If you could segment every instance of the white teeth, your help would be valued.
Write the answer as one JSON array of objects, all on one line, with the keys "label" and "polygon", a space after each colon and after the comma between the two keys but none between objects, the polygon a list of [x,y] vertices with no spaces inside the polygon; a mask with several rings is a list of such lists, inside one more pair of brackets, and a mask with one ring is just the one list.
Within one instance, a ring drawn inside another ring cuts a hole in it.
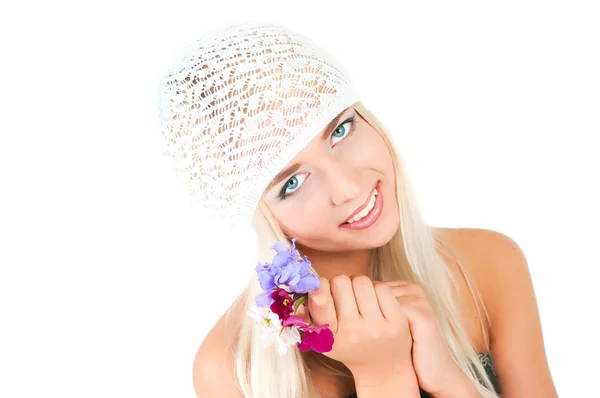
[{"label": "white teeth", "polygon": [[348,223],[352,223],[358,221],[367,215],[373,208],[375,204],[376,198],[375,198],[378,193],[376,189],[375,189],[373,194],[371,198],[370,199],[369,203],[362,211],[355,215],[352,219],[348,220]]}]

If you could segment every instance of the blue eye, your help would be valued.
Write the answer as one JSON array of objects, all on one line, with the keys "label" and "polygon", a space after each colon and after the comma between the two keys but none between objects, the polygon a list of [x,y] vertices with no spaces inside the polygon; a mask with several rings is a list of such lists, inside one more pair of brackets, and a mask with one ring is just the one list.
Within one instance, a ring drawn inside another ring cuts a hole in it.
[{"label": "blue eye", "polygon": [[299,191],[302,189],[301,183],[306,179],[305,173],[301,173],[295,175],[288,180],[284,186],[280,194],[281,199],[283,200],[289,195]]},{"label": "blue eye", "polygon": [[[280,192],[279,196],[283,201],[287,197],[302,190],[303,184],[304,179],[306,179],[306,173],[301,173],[293,176],[287,181]],[[337,127],[331,135],[332,139],[336,138],[339,140],[334,143],[334,145],[351,135],[354,129],[355,125],[355,115],[345,120],[345,121]],[[302,177],[300,182],[298,177]],[[290,189],[292,191],[287,191]]]},{"label": "blue eye", "polygon": [[351,127],[352,129],[353,123],[353,121],[347,121],[339,126],[332,134],[333,139],[334,138],[341,138],[340,140],[348,136],[349,134],[348,132]]}]

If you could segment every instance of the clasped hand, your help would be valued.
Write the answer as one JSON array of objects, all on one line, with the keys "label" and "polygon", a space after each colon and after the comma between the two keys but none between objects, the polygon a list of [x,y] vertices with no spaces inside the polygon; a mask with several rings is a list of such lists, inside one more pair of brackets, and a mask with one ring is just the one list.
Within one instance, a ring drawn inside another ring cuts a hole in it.
[{"label": "clasped hand", "polygon": [[345,364],[353,374],[369,372],[373,374],[380,374],[400,370],[411,369],[416,376],[420,387],[434,395],[444,395],[448,386],[453,385],[455,381],[466,377],[452,358],[438,329],[434,313],[421,287],[404,281],[382,282],[374,282],[366,276],[349,277],[344,275],[338,275],[330,280],[320,277],[320,289],[308,293],[308,314],[316,326],[328,324],[334,335],[335,341],[331,351],[323,354]]}]

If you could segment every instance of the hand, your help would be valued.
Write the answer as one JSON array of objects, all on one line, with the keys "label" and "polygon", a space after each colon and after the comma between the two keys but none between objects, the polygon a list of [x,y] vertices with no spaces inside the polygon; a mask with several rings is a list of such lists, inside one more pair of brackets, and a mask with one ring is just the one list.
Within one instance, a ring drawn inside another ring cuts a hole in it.
[{"label": "hand", "polygon": [[443,339],[437,326],[434,313],[421,287],[416,284],[410,284],[404,281],[382,282],[375,281],[375,286],[384,285],[391,289],[407,318],[413,342],[412,349],[412,362],[420,387],[434,396],[449,396],[454,385],[465,385],[466,375],[454,361]]},{"label": "hand", "polygon": [[308,293],[308,313],[316,326],[328,324],[334,336],[334,343],[331,351],[323,354],[346,365],[354,375],[368,375],[405,374],[408,368],[413,376],[411,351],[412,341],[407,318],[398,304],[390,287],[383,284],[375,286],[367,276],[357,276],[352,279],[344,275],[337,275],[329,281],[321,276],[319,289]]}]

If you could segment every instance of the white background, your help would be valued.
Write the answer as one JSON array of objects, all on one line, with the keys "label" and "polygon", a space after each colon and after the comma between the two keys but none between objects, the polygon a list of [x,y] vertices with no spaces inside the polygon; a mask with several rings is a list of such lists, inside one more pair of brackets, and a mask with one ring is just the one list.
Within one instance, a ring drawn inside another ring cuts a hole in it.
[{"label": "white background", "polygon": [[[598,328],[598,192],[600,113],[600,12],[595,1],[405,2],[248,1],[169,1],[161,2],[22,2],[3,5],[0,11],[1,68],[0,195],[0,397],[194,397],[190,369],[196,348],[253,267],[247,236],[229,236],[188,205],[183,192],[167,174],[159,156],[161,142],[156,119],[155,98],[157,79],[172,63],[184,44],[218,25],[250,18],[284,24],[318,41],[344,64],[359,87],[364,102],[391,131],[416,187],[427,222],[437,226],[486,228],[501,231],[516,240],[527,255],[539,303],[548,358],[560,397],[578,397],[597,390]],[[238,258],[225,262],[220,259],[223,252],[234,253]]]}]

